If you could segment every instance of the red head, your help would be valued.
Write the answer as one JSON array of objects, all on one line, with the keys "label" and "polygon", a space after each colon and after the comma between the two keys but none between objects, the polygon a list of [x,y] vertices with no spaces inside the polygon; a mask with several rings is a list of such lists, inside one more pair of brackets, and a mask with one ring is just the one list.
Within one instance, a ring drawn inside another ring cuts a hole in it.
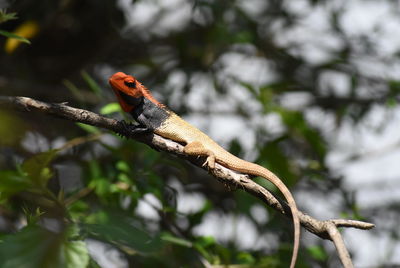
[{"label": "red head", "polygon": [[109,83],[117,97],[120,104],[122,108],[125,112],[129,112],[134,109],[134,105],[127,102],[123,97],[124,94],[130,97],[137,98],[144,97],[148,99],[158,105],[162,105],[154,99],[150,93],[137,79],[130,75],[128,75],[122,72],[117,72],[109,78]]}]

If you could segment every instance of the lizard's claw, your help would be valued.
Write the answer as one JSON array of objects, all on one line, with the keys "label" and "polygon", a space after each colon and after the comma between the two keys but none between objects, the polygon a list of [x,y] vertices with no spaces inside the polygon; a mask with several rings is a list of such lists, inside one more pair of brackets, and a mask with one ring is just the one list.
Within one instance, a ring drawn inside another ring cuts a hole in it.
[{"label": "lizard's claw", "polygon": [[215,156],[208,156],[206,160],[203,164],[202,166],[204,167],[206,166],[210,169],[214,169],[215,167]]},{"label": "lizard's claw", "polygon": [[197,141],[195,141],[186,145],[183,150],[185,154],[196,156],[207,156],[207,158],[205,162],[204,162],[202,166],[205,167],[207,166],[210,170],[215,168],[215,157],[214,153],[210,150],[206,149],[201,142]]},{"label": "lizard's claw", "polygon": [[122,137],[124,137],[129,138],[135,136],[133,135],[138,135],[145,134],[151,132],[150,128],[147,127],[143,125],[131,123],[131,122],[128,123],[123,120],[119,121],[119,123],[121,126],[122,130],[116,133]]},{"label": "lizard's claw", "polygon": [[134,124],[130,123],[132,122],[127,123],[126,121],[122,120],[118,122],[121,126],[121,130],[115,133],[119,136],[127,138],[129,137],[131,132],[132,128],[134,128]]},{"label": "lizard's claw", "polygon": [[120,127],[121,125],[121,130],[117,132],[117,135],[122,137],[127,138],[131,137],[132,135],[135,131],[137,126],[131,122],[129,122],[129,123],[124,120],[120,120],[122,121],[119,121]]}]

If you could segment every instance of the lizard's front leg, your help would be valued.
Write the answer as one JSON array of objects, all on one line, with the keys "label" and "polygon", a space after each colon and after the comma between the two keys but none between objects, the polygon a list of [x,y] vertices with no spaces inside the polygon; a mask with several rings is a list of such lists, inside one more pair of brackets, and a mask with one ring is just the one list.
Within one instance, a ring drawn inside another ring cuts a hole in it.
[{"label": "lizard's front leg", "polygon": [[215,156],[214,152],[205,148],[201,142],[195,141],[186,145],[183,150],[185,154],[196,156],[207,156],[207,158],[203,165],[204,166],[208,166],[208,168],[213,169],[215,168]]}]

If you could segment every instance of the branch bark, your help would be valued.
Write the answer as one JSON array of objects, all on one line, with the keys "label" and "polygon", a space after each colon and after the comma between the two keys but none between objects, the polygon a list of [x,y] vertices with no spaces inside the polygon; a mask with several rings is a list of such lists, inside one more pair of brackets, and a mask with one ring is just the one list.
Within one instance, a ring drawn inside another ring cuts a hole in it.
[{"label": "branch bark", "polygon": [[[35,110],[73,121],[91,125],[107,129],[120,134],[125,132],[124,124],[120,121],[102,116],[98,114],[85,110],[71,107],[65,104],[47,103],[36,100],[26,97],[5,97],[0,97],[0,103],[7,104],[26,111]],[[339,257],[344,267],[349,268],[354,267],[342,237],[338,229],[340,227],[351,227],[366,230],[373,228],[375,224],[360,221],[341,219],[334,219],[322,221],[316,219],[300,211],[299,216],[301,224],[305,229],[323,239],[331,240],[334,244],[338,252]],[[216,168],[209,172],[227,187],[237,189],[241,189],[257,197],[263,202],[285,216],[291,218],[291,213],[287,203],[281,200],[275,196],[269,191],[255,182],[247,175],[238,173],[216,163]],[[204,159],[199,159],[195,157],[191,157],[184,154],[182,145],[173,141],[154,134],[145,134],[132,136],[130,138],[146,144],[155,149],[160,151],[164,151],[189,161],[198,167],[203,168]]]}]

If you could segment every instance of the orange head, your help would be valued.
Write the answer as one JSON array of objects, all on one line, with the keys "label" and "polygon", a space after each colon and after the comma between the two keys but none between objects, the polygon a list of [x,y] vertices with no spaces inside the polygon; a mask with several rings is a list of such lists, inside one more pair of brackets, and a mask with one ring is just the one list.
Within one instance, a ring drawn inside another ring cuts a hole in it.
[{"label": "orange head", "polygon": [[117,97],[118,100],[122,108],[125,112],[131,112],[135,107],[135,101],[128,101],[129,99],[133,100],[137,99],[138,101],[142,96],[148,99],[158,105],[162,105],[157,101],[155,100],[151,94],[137,79],[130,75],[128,75],[122,72],[118,72],[114,74],[109,78],[109,83]]}]

